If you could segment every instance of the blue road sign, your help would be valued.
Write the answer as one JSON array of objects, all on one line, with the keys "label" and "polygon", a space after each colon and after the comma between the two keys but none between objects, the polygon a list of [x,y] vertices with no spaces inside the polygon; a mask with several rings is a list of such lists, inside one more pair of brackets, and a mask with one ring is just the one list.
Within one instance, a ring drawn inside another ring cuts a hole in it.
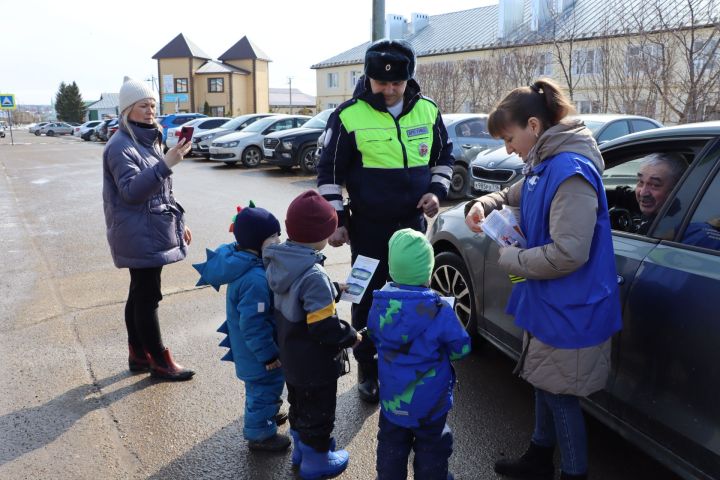
[{"label": "blue road sign", "polygon": [[14,94],[0,94],[0,110],[12,110],[16,109],[15,96]]}]

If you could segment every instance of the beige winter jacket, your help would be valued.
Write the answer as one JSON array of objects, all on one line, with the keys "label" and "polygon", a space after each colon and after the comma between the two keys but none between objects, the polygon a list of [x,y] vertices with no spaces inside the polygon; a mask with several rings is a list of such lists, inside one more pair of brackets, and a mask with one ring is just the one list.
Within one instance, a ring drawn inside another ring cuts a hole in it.
[{"label": "beige winter jacket", "polygon": [[[570,274],[587,262],[595,226],[598,203],[597,194],[589,182],[578,175],[569,178],[559,186],[551,204],[549,226],[552,242],[544,246],[527,249],[509,247],[502,249],[499,264],[507,273],[531,279],[554,279]],[[580,349],[560,349],[545,344],[526,333],[523,344],[523,352],[516,372],[534,386],[550,392],[586,396],[604,387],[609,373],[611,340],[596,346]],[[527,164],[534,166],[556,154],[563,152],[578,153],[593,161],[601,174],[604,169],[604,162],[590,131],[578,120],[565,120],[544,132],[528,155]],[[486,195],[468,204],[466,214],[474,203],[481,203],[485,216],[504,205],[520,207],[523,180],[500,192]]]}]

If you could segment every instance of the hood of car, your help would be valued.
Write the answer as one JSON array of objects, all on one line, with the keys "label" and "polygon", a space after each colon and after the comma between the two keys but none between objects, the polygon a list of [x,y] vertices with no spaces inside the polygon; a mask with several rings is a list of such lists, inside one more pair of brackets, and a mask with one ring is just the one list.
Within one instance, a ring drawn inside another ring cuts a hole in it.
[{"label": "hood of car", "polygon": [[492,168],[515,169],[520,168],[523,164],[522,158],[515,154],[508,154],[504,146],[496,148],[480,151],[471,164],[487,168]]},{"label": "hood of car", "polygon": [[202,136],[213,135],[213,136],[229,132],[231,132],[232,131],[222,127],[218,127],[212,129],[204,130],[196,134],[197,137]]},{"label": "hood of car", "polygon": [[277,138],[281,139],[293,136],[308,134],[313,133],[321,133],[324,129],[318,128],[295,127],[297,128],[288,129],[276,132],[271,133],[265,136],[265,138]]}]

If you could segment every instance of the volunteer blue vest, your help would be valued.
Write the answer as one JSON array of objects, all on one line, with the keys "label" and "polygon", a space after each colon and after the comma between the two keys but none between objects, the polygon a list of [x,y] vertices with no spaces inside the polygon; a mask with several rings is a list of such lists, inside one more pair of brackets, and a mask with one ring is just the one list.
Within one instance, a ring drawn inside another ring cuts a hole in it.
[{"label": "volunteer blue vest", "polygon": [[588,347],[600,344],[622,328],[622,324],[613,247],[606,195],[601,178],[595,166],[589,159],[575,153],[561,153],[547,159],[539,165],[525,178],[521,202],[521,227],[527,238],[528,248],[538,247],[552,243],[549,222],[551,204],[560,184],[573,175],[580,175],[590,183],[597,193],[598,201],[597,219],[588,260],[581,268],[566,276],[549,280],[529,280],[516,284],[507,309],[508,313],[514,315],[516,324],[530,333],[544,343],[557,348],[575,349]]}]

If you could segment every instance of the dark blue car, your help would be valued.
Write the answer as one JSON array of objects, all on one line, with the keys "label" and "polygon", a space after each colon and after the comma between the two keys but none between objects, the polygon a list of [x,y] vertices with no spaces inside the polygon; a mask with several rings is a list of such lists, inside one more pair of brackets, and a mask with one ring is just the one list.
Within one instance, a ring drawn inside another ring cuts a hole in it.
[{"label": "dark blue car", "polygon": [[[623,315],[623,330],[613,337],[611,374],[605,389],[590,396],[584,403],[586,410],[684,478],[709,480],[720,478],[720,283],[720,122],[703,123],[643,131],[607,142],[600,146],[606,165],[603,176],[613,224],[613,241]],[[431,285],[445,296],[456,296],[456,312],[467,328],[512,357],[517,358],[521,349],[521,331],[505,310],[512,285],[508,277],[498,266],[498,246],[487,237],[472,233],[464,223],[464,204],[440,214],[429,235],[436,253],[436,263]],[[682,154],[689,166],[644,235],[631,228],[640,213],[634,192],[640,158],[659,152]]]}]

